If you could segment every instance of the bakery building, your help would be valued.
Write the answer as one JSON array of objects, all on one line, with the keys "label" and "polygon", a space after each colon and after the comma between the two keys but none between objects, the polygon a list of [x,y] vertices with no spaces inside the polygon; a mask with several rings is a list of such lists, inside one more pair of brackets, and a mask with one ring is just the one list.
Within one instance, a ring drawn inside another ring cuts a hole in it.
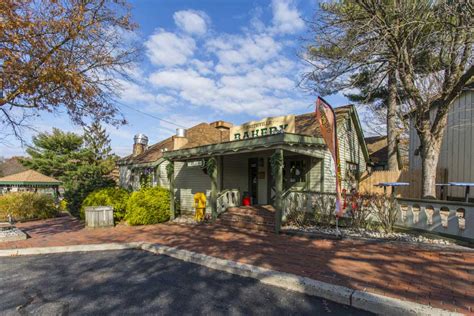
[{"label": "bakery building", "polygon": [[[239,205],[244,197],[249,197],[252,204],[265,205],[275,205],[288,192],[335,192],[335,171],[331,156],[320,134],[316,115],[312,112],[307,114],[272,117],[237,125],[222,121],[202,123],[187,129],[178,129],[175,135],[153,145],[149,146],[147,137],[140,134],[135,136],[132,154],[118,161],[120,173],[120,185],[125,188],[135,190],[145,181],[150,185],[157,185],[172,188],[176,211],[184,213],[193,211],[193,195],[198,192],[205,192],[208,198],[207,211],[217,213],[217,207],[221,211],[225,204],[221,200],[225,194],[228,199],[230,193]],[[349,189],[356,186],[359,175],[365,172],[369,157],[358,115],[354,106],[346,105],[335,109],[338,134],[343,187]]]}]

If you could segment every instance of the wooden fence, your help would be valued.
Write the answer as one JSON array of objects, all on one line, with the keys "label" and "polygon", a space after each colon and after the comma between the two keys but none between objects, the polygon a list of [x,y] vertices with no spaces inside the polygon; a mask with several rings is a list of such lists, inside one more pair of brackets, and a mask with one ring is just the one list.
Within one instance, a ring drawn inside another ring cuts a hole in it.
[{"label": "wooden fence", "polygon": [[[412,171],[405,169],[400,171],[375,171],[371,173],[364,173],[359,184],[359,191],[362,193],[375,193],[384,194],[384,188],[375,186],[375,185],[381,182],[406,182],[410,183],[410,186],[402,187],[398,187],[396,190],[397,197],[408,198],[421,198],[422,186],[422,175],[421,170],[414,170]],[[443,168],[438,168],[436,176],[436,183],[446,183],[448,180],[448,175],[447,170]],[[436,190],[436,198],[441,199],[441,195],[438,187]],[[390,192],[391,188],[388,188],[386,192]]]}]

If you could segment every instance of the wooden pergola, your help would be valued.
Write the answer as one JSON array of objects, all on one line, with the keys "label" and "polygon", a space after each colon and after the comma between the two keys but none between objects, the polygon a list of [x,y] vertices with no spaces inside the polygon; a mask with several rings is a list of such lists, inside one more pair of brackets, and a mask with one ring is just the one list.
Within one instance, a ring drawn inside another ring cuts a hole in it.
[{"label": "wooden pergola", "polygon": [[58,194],[61,181],[57,180],[53,178],[42,174],[36,171],[32,170],[29,170],[18,173],[0,178],[0,192],[5,188],[9,191],[13,188],[24,189],[27,191],[36,191],[40,188],[41,189],[45,189],[50,188],[54,190],[55,194]]}]

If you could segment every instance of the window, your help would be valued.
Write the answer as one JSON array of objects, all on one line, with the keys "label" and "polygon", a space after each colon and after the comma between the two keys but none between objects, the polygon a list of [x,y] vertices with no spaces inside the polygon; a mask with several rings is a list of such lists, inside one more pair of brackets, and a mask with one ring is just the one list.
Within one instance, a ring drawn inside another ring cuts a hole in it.
[{"label": "window", "polygon": [[308,167],[309,161],[305,158],[292,158],[288,159],[285,159],[284,178],[284,184],[285,190],[294,186],[301,187],[306,184],[306,176],[309,168]]}]

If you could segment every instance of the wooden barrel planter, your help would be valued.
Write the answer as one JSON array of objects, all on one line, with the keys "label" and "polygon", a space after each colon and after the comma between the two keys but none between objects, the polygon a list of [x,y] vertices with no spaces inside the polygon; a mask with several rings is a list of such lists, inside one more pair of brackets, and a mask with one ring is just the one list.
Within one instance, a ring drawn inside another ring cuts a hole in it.
[{"label": "wooden barrel planter", "polygon": [[114,227],[113,208],[110,206],[96,206],[94,207],[85,207],[85,215],[86,227],[92,228],[107,227]]}]

